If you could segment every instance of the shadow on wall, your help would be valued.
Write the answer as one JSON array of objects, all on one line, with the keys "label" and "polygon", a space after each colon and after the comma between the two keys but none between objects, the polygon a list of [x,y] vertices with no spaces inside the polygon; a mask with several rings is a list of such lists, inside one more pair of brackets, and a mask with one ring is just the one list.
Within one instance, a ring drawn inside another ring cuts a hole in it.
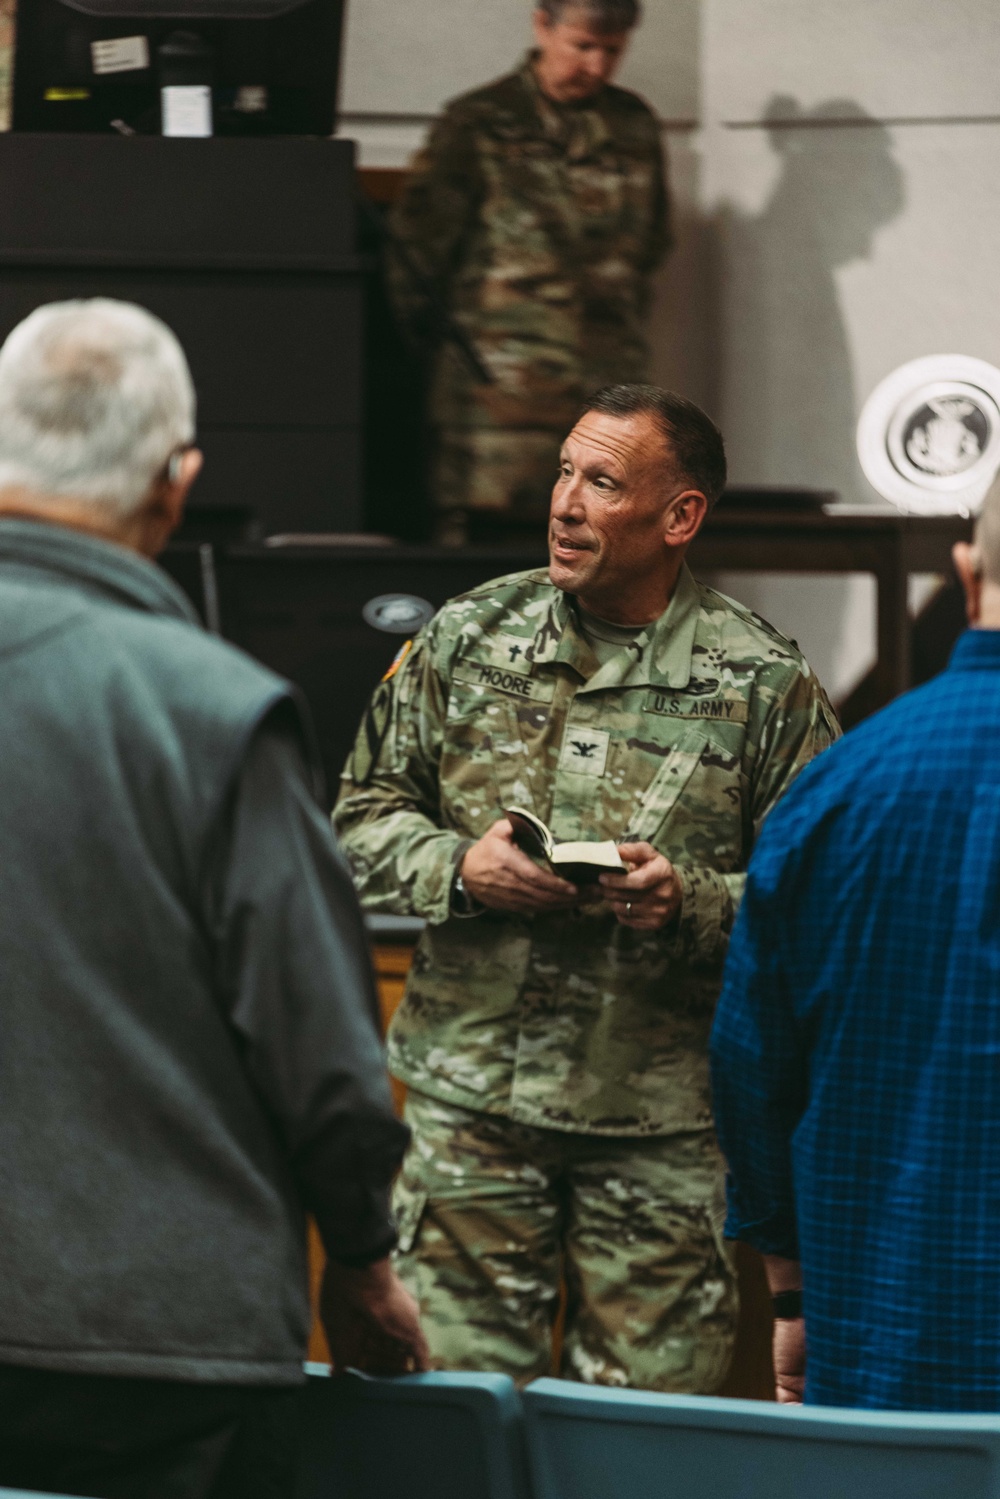
[{"label": "shadow on wall", "polygon": [[658,384],[681,393],[717,417],[718,330],[715,325],[717,314],[714,280],[716,224],[701,210],[700,199],[701,152],[694,132],[675,132],[668,141],[669,175],[676,246],[655,279],[653,304],[648,327],[651,355],[651,378]]},{"label": "shadow on wall", "polygon": [[902,174],[892,153],[889,132],[851,101],[833,99],[804,114],[792,97],[776,96],[766,108],[767,138],[782,170],[768,201],[756,217],[727,209],[720,224],[724,355],[721,394],[730,444],[749,481],[803,483],[839,490],[846,501],[865,493],[855,455],[856,408],[851,357],[834,273],[852,261],[871,257],[875,232],[901,213],[904,206]]},{"label": "shadow on wall", "polygon": [[[893,155],[889,131],[850,100],[834,99],[805,112],[791,96],[773,96],[765,112],[767,142],[781,166],[775,184],[759,214],[728,207],[719,217],[715,282],[719,346],[717,401],[735,480],[743,482],[793,484],[836,490],[845,502],[871,498],[855,455],[857,404],[850,347],[837,284],[837,271],[853,261],[871,259],[876,232],[902,212],[905,202],[902,172]],[[873,649],[872,587],[868,580],[738,579],[731,576],[719,585],[735,587],[738,596],[796,638],[835,697],[841,697],[865,671]],[[732,141],[734,164],[760,168],[760,148],[742,132],[745,142]]]}]

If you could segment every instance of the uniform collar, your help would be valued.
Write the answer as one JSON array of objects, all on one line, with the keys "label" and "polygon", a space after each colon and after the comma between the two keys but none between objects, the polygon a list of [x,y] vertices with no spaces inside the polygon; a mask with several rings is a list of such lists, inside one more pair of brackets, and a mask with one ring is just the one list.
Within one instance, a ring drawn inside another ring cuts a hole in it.
[{"label": "uniform collar", "polygon": [[592,650],[579,629],[569,596],[560,591],[556,593],[545,620],[531,647],[531,660],[537,665],[553,662],[566,663],[587,679],[580,693],[615,687],[647,685],[675,689],[684,688],[690,680],[693,649],[701,605],[700,588],[685,563],[681,570],[667,610],[637,638],[634,646],[626,648],[595,673]]},{"label": "uniform collar", "polygon": [[650,682],[679,690],[690,681],[693,650],[697,627],[701,611],[701,590],[685,562],[681,568],[676,587],[667,610],[651,628],[650,649]]},{"label": "uniform collar", "polygon": [[18,518],[2,518],[0,522],[0,564],[12,562],[72,582],[86,584],[122,604],[201,625],[197,615],[187,598],[162,569],[128,548],[58,524]]}]

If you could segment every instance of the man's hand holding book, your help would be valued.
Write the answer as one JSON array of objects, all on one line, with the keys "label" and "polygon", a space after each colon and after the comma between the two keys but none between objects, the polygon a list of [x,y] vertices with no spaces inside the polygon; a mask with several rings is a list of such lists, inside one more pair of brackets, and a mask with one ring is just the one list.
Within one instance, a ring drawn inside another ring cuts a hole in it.
[{"label": "man's hand holding book", "polygon": [[515,843],[513,826],[507,819],[496,822],[466,853],[461,866],[461,879],[467,894],[483,907],[525,915],[538,914],[572,907],[579,899],[579,888],[571,881],[558,877],[549,866],[537,863]]},{"label": "man's hand holding book", "polygon": [[463,892],[480,907],[529,915],[565,909],[588,897],[580,887],[590,887],[606,901],[621,924],[637,930],[656,931],[671,924],[679,913],[683,891],[680,879],[670,862],[647,842],[585,842],[559,843],[538,817],[522,808],[509,808],[505,819],[494,824],[466,853],[460,869]]},{"label": "man's hand holding book", "polygon": [[629,868],[627,875],[616,871],[602,873],[598,879],[604,895],[620,923],[637,930],[657,931],[671,925],[679,915],[683,894],[681,879],[670,862],[648,843],[639,841],[619,845],[618,852]]}]

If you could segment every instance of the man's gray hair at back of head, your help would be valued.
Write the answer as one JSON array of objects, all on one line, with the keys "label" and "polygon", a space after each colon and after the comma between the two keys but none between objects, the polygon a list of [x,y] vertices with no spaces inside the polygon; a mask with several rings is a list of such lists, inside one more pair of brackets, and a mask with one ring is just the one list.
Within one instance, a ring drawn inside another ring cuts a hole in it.
[{"label": "man's gray hair at back of head", "polygon": [[536,0],[536,9],[541,10],[553,24],[565,18],[565,13],[571,11],[581,12],[587,23],[600,34],[614,34],[630,30],[639,23],[641,15],[640,0]]},{"label": "man's gray hair at back of head", "polygon": [[178,340],[165,324],[141,307],[105,298],[49,304],[35,310],[13,330],[0,350],[0,489],[20,488],[41,496],[73,498],[124,518],[138,509],[175,451],[194,440],[195,394],[187,362]]}]

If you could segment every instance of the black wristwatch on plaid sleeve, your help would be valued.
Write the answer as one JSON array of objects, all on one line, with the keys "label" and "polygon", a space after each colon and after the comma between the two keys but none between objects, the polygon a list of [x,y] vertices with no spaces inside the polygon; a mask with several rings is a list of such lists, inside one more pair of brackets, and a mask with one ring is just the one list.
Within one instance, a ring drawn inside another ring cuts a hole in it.
[{"label": "black wristwatch on plaid sleeve", "polygon": [[775,1320],[797,1320],[803,1316],[802,1289],[780,1291],[772,1296],[772,1309]]}]

